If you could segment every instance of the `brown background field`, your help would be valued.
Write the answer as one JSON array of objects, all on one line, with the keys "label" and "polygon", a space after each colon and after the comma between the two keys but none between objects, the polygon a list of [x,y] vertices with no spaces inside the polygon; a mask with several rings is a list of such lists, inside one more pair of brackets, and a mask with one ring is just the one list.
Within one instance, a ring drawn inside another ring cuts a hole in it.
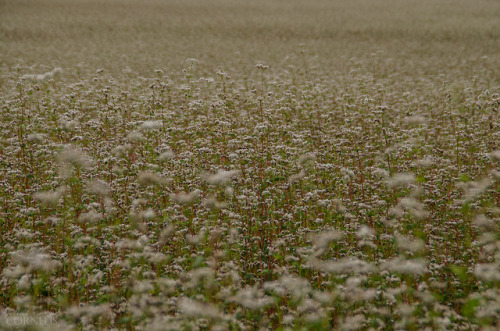
[{"label": "brown background field", "polygon": [[252,67],[258,60],[277,67],[300,63],[298,45],[302,43],[313,65],[325,71],[330,70],[348,72],[361,63],[377,75],[384,76],[397,72],[410,76],[433,75],[455,71],[468,80],[475,75],[486,75],[496,81],[500,81],[500,2],[487,0],[473,1],[426,0],[422,1],[377,0],[335,1],[243,1],[239,0],[185,1],[135,0],[78,1],[54,0],[26,1],[0,0],[0,64],[4,72],[18,65],[74,68],[79,65],[108,69],[120,72],[127,67],[139,72],[162,68],[180,69],[187,58],[195,58],[203,61],[208,68],[230,68]]}]

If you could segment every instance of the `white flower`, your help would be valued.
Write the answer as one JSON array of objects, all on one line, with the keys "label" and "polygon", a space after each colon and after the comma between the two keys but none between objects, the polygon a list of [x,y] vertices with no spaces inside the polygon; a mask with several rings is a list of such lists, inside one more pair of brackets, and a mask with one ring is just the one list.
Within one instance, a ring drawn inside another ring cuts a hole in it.
[{"label": "white flower", "polygon": [[177,306],[179,311],[184,315],[190,317],[205,317],[213,319],[217,319],[221,317],[221,313],[220,312],[215,305],[207,303],[197,301],[187,298],[180,298]]},{"label": "white flower", "polygon": [[348,258],[336,261],[328,261],[319,265],[319,269],[330,273],[341,274],[347,274],[352,273],[357,274],[370,273],[375,271],[375,267],[371,264],[365,261],[357,259],[346,259]]},{"label": "white flower", "polygon": [[238,175],[239,175],[240,171],[238,170],[233,170],[227,171],[223,170],[219,170],[216,174],[208,176],[206,180],[209,184],[218,185],[223,185],[229,182],[234,177]]},{"label": "white flower", "polygon": [[65,193],[66,189],[65,187],[60,187],[55,191],[50,191],[36,192],[33,196],[33,198],[39,201],[45,206],[53,208],[56,207],[60,199],[64,193]]},{"label": "white flower", "polygon": [[133,131],[127,135],[127,139],[132,142],[136,142],[136,143],[144,141],[146,139],[142,133],[137,131]]},{"label": "white flower", "polygon": [[148,171],[143,171],[138,175],[137,180],[138,183],[143,186],[159,185],[166,184],[170,181],[167,179],[155,173]]},{"label": "white flower", "polygon": [[145,121],[139,126],[140,130],[144,131],[157,129],[162,127],[163,125],[162,121]]},{"label": "white flower", "polygon": [[500,280],[500,266],[498,262],[497,263],[487,264],[478,264],[475,266],[474,273],[476,277],[482,280],[492,282],[499,282]]},{"label": "white flower", "polygon": [[29,272],[35,271],[39,271],[52,272],[62,265],[59,261],[53,260],[50,255],[43,251],[39,249],[32,248],[31,250],[16,251],[12,253],[12,263],[25,266]]},{"label": "white flower", "polygon": [[418,167],[423,168],[428,168],[435,164],[435,163],[431,158],[427,157],[426,158],[415,161],[415,165]]},{"label": "white flower", "polygon": [[90,165],[90,159],[84,152],[77,148],[70,145],[65,145],[63,151],[60,153],[59,158],[61,162],[69,164],[73,166],[79,167],[86,168]]},{"label": "white flower", "polygon": [[301,170],[298,174],[292,175],[288,178],[288,182],[291,183],[293,183],[299,181],[304,178],[306,174],[305,174],[304,170]]},{"label": "white flower", "polygon": [[421,239],[408,237],[397,233],[395,236],[396,238],[398,247],[400,250],[407,251],[414,253],[419,251],[425,248],[425,244]]},{"label": "white flower", "polygon": [[161,161],[165,161],[174,157],[174,155],[173,151],[169,150],[160,154],[158,158]]},{"label": "white flower", "polygon": [[189,193],[181,192],[177,194],[173,194],[170,196],[172,200],[180,204],[189,204],[191,203],[200,195],[201,191],[197,189]]},{"label": "white flower", "polygon": [[500,162],[500,150],[496,150],[492,152],[491,151],[491,155],[490,153],[492,159],[498,162]]},{"label": "white flower", "polygon": [[415,177],[413,174],[409,173],[399,173],[394,175],[390,178],[388,182],[389,186],[396,187],[404,186],[415,183]]},{"label": "white flower", "polygon": [[371,238],[374,234],[374,230],[371,228],[365,225],[362,225],[359,229],[356,235],[358,239],[367,239]]},{"label": "white flower", "polygon": [[423,124],[426,122],[426,118],[424,116],[420,115],[414,115],[412,116],[406,117],[404,120],[404,122],[408,124],[415,125]]},{"label": "white flower", "polygon": [[309,153],[302,155],[299,157],[298,164],[301,165],[302,165],[308,162],[308,161],[312,161],[316,160],[316,154],[314,153]]},{"label": "white flower", "polygon": [[78,218],[78,221],[82,223],[87,223],[94,224],[98,222],[98,221],[102,219],[102,215],[99,213],[93,210],[90,211],[85,213],[80,214]]},{"label": "white flower", "polygon": [[267,307],[275,302],[274,298],[265,296],[263,292],[253,287],[246,287],[238,291],[230,300],[231,301],[239,304],[248,309],[253,310],[258,310]]},{"label": "white flower", "polygon": [[313,239],[313,242],[315,246],[319,248],[324,249],[328,248],[333,241],[337,241],[341,239],[342,239],[343,235],[341,232],[335,230],[331,230],[329,231],[325,231],[315,235]]},{"label": "white flower", "polygon": [[427,261],[423,259],[406,260],[401,258],[396,258],[383,262],[381,268],[392,272],[417,276],[423,274],[426,270]]}]

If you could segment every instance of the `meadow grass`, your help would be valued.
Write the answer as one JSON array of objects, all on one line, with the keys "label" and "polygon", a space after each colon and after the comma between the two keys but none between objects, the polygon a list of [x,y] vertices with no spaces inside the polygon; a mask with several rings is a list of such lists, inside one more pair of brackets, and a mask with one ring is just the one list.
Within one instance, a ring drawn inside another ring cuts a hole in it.
[{"label": "meadow grass", "polygon": [[465,329],[490,330],[500,327],[500,171],[499,122],[500,94],[500,5],[494,1],[379,1],[265,1],[55,0],[25,1],[0,0],[0,329],[254,330]]}]

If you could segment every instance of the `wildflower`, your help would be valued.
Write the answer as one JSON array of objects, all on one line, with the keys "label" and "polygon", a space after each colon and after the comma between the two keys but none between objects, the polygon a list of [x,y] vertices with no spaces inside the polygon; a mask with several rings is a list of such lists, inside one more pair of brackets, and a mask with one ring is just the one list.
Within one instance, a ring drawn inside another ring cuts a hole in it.
[{"label": "wildflower", "polygon": [[133,282],[132,291],[136,293],[145,293],[149,292],[154,288],[150,281],[148,280],[133,280]]},{"label": "wildflower", "polygon": [[95,285],[100,283],[104,276],[104,273],[100,270],[94,269],[94,273],[89,277],[89,285]]},{"label": "wildflower", "polygon": [[478,181],[474,181],[466,183],[459,183],[458,186],[462,188],[464,192],[465,203],[466,202],[471,202],[475,200],[480,196],[489,188],[492,183],[491,179],[489,178],[483,178],[482,180]]},{"label": "wildflower", "polygon": [[145,121],[140,125],[139,129],[143,131],[152,130],[157,129],[162,127],[163,125],[162,121]]},{"label": "wildflower", "polygon": [[202,242],[205,237],[205,230],[203,229],[197,234],[199,235],[189,235],[191,234],[186,235],[186,240],[189,244],[193,245],[197,245]]},{"label": "wildflower", "polygon": [[264,295],[262,291],[257,289],[253,287],[246,287],[241,289],[232,297],[231,297],[229,301],[234,302],[241,305],[246,308],[252,310],[259,310],[273,304],[275,302],[274,298],[270,297]]},{"label": "wildflower", "polygon": [[415,115],[407,117],[403,120],[408,124],[415,125],[423,124],[426,122],[426,118],[424,116],[420,115]]},{"label": "wildflower", "polygon": [[111,151],[112,154],[117,157],[126,155],[127,151],[128,151],[131,149],[131,145],[130,144],[126,144],[124,145],[120,145],[116,147],[114,147]]},{"label": "wildflower", "polygon": [[227,171],[223,170],[219,170],[216,174],[208,176],[206,180],[209,184],[216,185],[223,185],[229,182],[234,177],[238,175],[239,175],[240,171],[238,170],[233,170]]},{"label": "wildflower", "polygon": [[355,174],[353,170],[346,168],[342,167],[340,170],[343,177],[343,181],[345,182],[349,182],[351,180],[355,177]]},{"label": "wildflower", "polygon": [[499,182],[500,182],[500,171],[495,169],[491,169],[493,170],[490,170],[490,174],[492,175],[493,179]]},{"label": "wildflower", "polygon": [[59,158],[61,162],[77,167],[87,168],[90,164],[90,158],[83,152],[81,150],[70,145],[65,145],[63,151],[59,154]]},{"label": "wildflower", "polygon": [[211,209],[221,209],[226,208],[227,204],[226,203],[217,201],[215,198],[211,197],[212,198],[208,198],[203,201],[203,205]]},{"label": "wildflower", "polygon": [[165,161],[174,157],[174,153],[170,150],[166,151],[160,154],[158,158],[159,158],[160,161]]},{"label": "wildflower", "polygon": [[141,212],[140,214],[142,219],[147,220],[151,220],[155,218],[156,218],[157,214],[156,213],[152,208],[148,208],[147,210]]},{"label": "wildflower", "polygon": [[426,157],[426,158],[415,161],[415,165],[418,167],[423,168],[425,169],[430,167],[436,163],[430,158]]},{"label": "wildflower", "polygon": [[491,151],[491,155],[490,153],[492,159],[497,162],[500,162],[500,150],[496,150],[492,152]]},{"label": "wildflower", "polygon": [[500,267],[499,263],[491,263],[489,264],[477,264],[474,269],[474,275],[478,278],[485,281],[492,282],[499,282],[500,280]]},{"label": "wildflower", "polygon": [[52,191],[38,192],[33,195],[33,198],[41,202],[44,206],[52,208],[55,208],[63,194],[65,193],[66,189],[65,187],[59,187],[56,191]]},{"label": "wildflower", "polygon": [[371,172],[374,177],[383,178],[388,178],[389,176],[389,172],[386,170],[381,168],[377,168]]},{"label": "wildflower", "polygon": [[58,76],[63,73],[63,69],[59,67],[57,67],[52,70],[44,73],[42,74],[27,74],[22,77],[24,79],[38,81],[42,81],[46,80],[51,79]]},{"label": "wildflower", "polygon": [[53,260],[50,255],[39,249],[33,248],[29,250],[16,251],[11,254],[13,264],[23,265],[29,272],[38,271],[48,272],[52,272],[59,268],[62,264],[58,261]]},{"label": "wildflower", "polygon": [[52,226],[56,226],[59,222],[60,221],[58,217],[54,216],[50,216],[45,219],[45,221],[46,223],[52,225]]},{"label": "wildflower", "polygon": [[186,288],[191,289],[198,287],[202,282],[208,288],[213,288],[213,286],[216,286],[214,275],[214,270],[210,268],[206,267],[201,267],[203,268],[198,268],[191,271],[185,277],[190,280],[185,284]]},{"label": "wildflower", "polygon": [[139,249],[140,249],[143,247],[141,243],[135,240],[131,240],[131,239],[126,238],[118,241],[115,245],[115,247],[119,250]]},{"label": "wildflower", "polygon": [[137,182],[142,186],[161,185],[169,183],[168,179],[164,178],[157,174],[149,171],[144,171],[139,174],[137,178]]},{"label": "wildflower", "polygon": [[188,317],[204,317],[212,319],[217,319],[221,317],[221,314],[217,307],[212,304],[197,301],[184,297],[179,299],[177,306],[180,312],[184,315]]},{"label": "wildflower", "polygon": [[302,165],[310,161],[312,161],[316,160],[316,154],[314,153],[308,153],[303,155],[302,154],[299,158],[298,163],[300,165]]},{"label": "wildflower", "polygon": [[102,197],[108,195],[110,190],[109,185],[102,181],[96,180],[94,180],[89,183],[88,182],[87,188],[88,192]]},{"label": "wildflower", "polygon": [[201,191],[197,189],[189,193],[181,192],[177,194],[173,194],[170,196],[172,200],[180,204],[186,205],[191,203],[200,195]]},{"label": "wildflower", "polygon": [[64,121],[61,121],[61,126],[63,130],[67,131],[71,131],[75,129],[78,125],[78,121],[74,120],[70,120],[66,121],[62,120]]},{"label": "wildflower", "polygon": [[240,235],[237,229],[235,228],[231,228],[228,239],[228,243],[232,245],[235,244],[239,243],[240,237]]},{"label": "wildflower", "polygon": [[224,191],[225,195],[228,197],[232,197],[234,194],[234,188],[233,188],[229,186],[225,188]]},{"label": "wildflower", "polygon": [[365,325],[367,322],[366,317],[362,314],[358,314],[356,315],[348,316],[343,319],[340,326],[340,330],[344,331],[357,330],[363,329]]},{"label": "wildflower", "polygon": [[409,173],[399,173],[394,175],[390,178],[388,182],[389,186],[395,187],[399,187],[409,185],[414,183],[415,181],[415,177],[413,174]]},{"label": "wildflower", "polygon": [[40,134],[32,133],[34,134],[30,134],[27,136],[27,140],[32,143],[37,143],[39,144],[43,142],[44,138],[44,136]]},{"label": "wildflower", "polygon": [[77,306],[73,306],[66,310],[66,314],[70,317],[77,321],[82,320],[95,320],[99,319],[102,321],[108,321],[112,320],[115,315],[111,307],[107,304],[93,305],[84,304]]},{"label": "wildflower", "polygon": [[261,64],[262,63],[257,63],[255,66],[256,68],[261,70],[265,70],[269,69],[269,66]]},{"label": "wildflower", "polygon": [[395,236],[397,241],[398,247],[400,250],[407,251],[414,253],[419,251],[423,249],[425,246],[425,244],[421,239],[417,238],[411,238],[400,234],[396,234]]},{"label": "wildflower", "polygon": [[332,205],[334,210],[340,213],[345,213],[347,210],[347,208],[345,207],[340,199],[333,199],[332,201]]},{"label": "wildflower", "polygon": [[25,289],[23,290],[29,289],[29,288],[31,285],[31,275],[29,274],[25,274],[19,279],[18,284],[18,288],[21,289]]},{"label": "wildflower", "polygon": [[141,142],[146,140],[146,139],[142,133],[137,131],[133,131],[127,135],[127,139],[132,142],[137,143]]},{"label": "wildflower", "polygon": [[102,219],[102,214],[99,213],[93,210],[90,211],[85,213],[80,214],[78,218],[78,221],[82,223],[87,223],[94,224],[98,222],[98,221]]},{"label": "wildflower", "polygon": [[337,241],[341,239],[342,239],[343,235],[341,232],[335,230],[331,230],[329,231],[325,231],[318,234],[313,237],[313,242],[316,247],[324,249],[328,248],[333,241]]},{"label": "wildflower", "polygon": [[472,224],[479,228],[482,231],[486,231],[494,229],[495,225],[495,224],[492,219],[488,218],[486,215],[482,214],[480,214],[473,219]]},{"label": "wildflower", "polygon": [[290,293],[292,297],[299,301],[312,294],[313,290],[307,279],[286,274],[281,277],[279,281],[286,289],[287,293]]},{"label": "wildflower", "polygon": [[162,231],[159,238],[158,243],[160,247],[164,246],[167,240],[173,235],[175,231],[175,227],[172,225],[167,225]]},{"label": "wildflower", "polygon": [[368,226],[362,225],[359,229],[356,235],[358,239],[366,239],[371,238],[374,234],[374,230]]},{"label": "wildflower", "polygon": [[425,210],[425,205],[413,198],[402,198],[398,204],[401,207],[408,211],[413,216],[418,219],[422,219],[428,216],[429,212]]},{"label": "wildflower", "polygon": [[360,248],[367,247],[375,249],[377,247],[373,242],[371,239],[361,239],[358,243],[358,245]]},{"label": "wildflower", "polygon": [[305,173],[304,170],[302,170],[297,174],[293,175],[288,178],[288,183],[294,183],[298,181],[299,181],[305,177]]},{"label": "wildflower", "polygon": [[347,274],[351,273],[358,274],[370,273],[375,271],[375,267],[368,262],[353,258],[354,259],[350,259],[346,258],[341,260],[335,261],[328,261],[318,266],[320,270],[323,270],[330,273],[341,274]]},{"label": "wildflower", "polygon": [[392,272],[417,276],[422,274],[426,271],[426,267],[427,263],[424,259],[420,259],[408,260],[400,258],[396,258],[389,260],[382,263],[381,268]]}]

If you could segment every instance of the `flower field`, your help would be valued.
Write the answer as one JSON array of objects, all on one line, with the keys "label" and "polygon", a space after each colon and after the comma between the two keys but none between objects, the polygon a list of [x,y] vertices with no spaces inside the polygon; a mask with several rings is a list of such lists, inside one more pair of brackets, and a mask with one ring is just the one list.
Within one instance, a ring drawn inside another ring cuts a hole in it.
[{"label": "flower field", "polygon": [[500,7],[495,1],[436,0],[277,1],[43,0],[0,1],[0,330],[498,330],[500,323]]}]

